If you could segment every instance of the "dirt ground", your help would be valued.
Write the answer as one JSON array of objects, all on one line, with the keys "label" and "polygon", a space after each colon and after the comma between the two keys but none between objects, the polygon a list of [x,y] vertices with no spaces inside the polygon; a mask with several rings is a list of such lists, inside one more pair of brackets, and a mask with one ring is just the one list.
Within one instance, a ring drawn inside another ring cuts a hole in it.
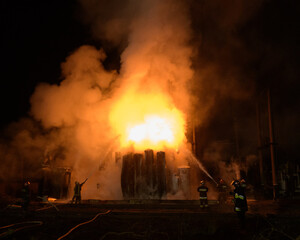
[{"label": "dirt ground", "polygon": [[249,209],[246,215],[246,227],[241,226],[230,202],[223,206],[211,201],[208,209],[200,209],[197,201],[154,201],[150,202],[118,201],[99,201],[95,200],[85,201],[77,206],[61,202],[53,202],[57,209],[46,203],[32,202],[26,213],[19,206],[2,202],[0,213],[0,239],[50,240],[55,239],[100,239],[105,240],[118,239],[122,240],[141,239],[153,240],[214,239],[250,239],[254,240],[263,239],[295,239],[300,240],[300,199],[293,200],[263,201],[248,201]]}]

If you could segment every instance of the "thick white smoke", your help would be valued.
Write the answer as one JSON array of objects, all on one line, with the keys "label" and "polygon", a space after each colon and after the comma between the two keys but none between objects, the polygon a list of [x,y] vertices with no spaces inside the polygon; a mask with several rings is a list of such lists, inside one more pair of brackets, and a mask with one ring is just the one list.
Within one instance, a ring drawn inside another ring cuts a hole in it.
[{"label": "thick white smoke", "polygon": [[[129,0],[125,1],[115,0],[109,1],[99,0],[80,0],[86,24],[92,25],[93,34],[104,42],[119,46],[123,50],[121,56],[121,67],[119,71],[107,71],[102,64],[105,59],[105,51],[91,46],[81,46],[72,53],[61,66],[63,79],[59,85],[45,83],[39,84],[31,98],[31,115],[34,120],[20,129],[9,147],[5,144],[1,145],[2,156],[6,159],[2,165],[12,169],[18,169],[17,165],[22,159],[25,165],[36,165],[35,169],[42,165],[45,156],[54,156],[59,149],[63,154],[57,155],[55,165],[72,167],[72,184],[76,180],[80,182],[89,177],[83,192],[83,198],[93,198],[120,199],[121,195],[119,173],[121,167],[115,164],[111,152],[118,148],[118,137],[110,123],[110,113],[111,109],[117,101],[128,93],[145,93],[166,95],[170,102],[188,116],[192,111],[198,114],[199,122],[207,118],[207,112],[214,104],[215,95],[226,95],[234,89],[236,76],[241,75],[236,70],[224,72],[220,66],[226,62],[227,51],[222,52],[217,50],[209,51],[213,48],[208,44],[208,51],[204,51],[204,56],[213,56],[220,53],[224,57],[216,64],[204,58],[195,65],[200,69],[195,81],[191,60],[195,53],[194,49],[191,45],[192,35],[188,4],[192,3],[197,6],[193,1],[173,0]],[[241,16],[237,14],[229,18],[226,11],[220,11],[226,14],[227,21],[217,18],[217,22],[224,22],[225,33],[228,34]],[[195,90],[199,95],[197,108],[192,108],[190,88],[192,84]],[[215,1],[216,5],[208,2],[207,7],[214,9],[219,7],[219,1]],[[233,44],[231,49],[241,49],[239,44]],[[40,128],[35,126],[36,121],[40,123]],[[206,39],[201,36],[201,43]],[[5,177],[4,170],[1,177]],[[203,7],[198,9],[205,11]]]},{"label": "thick white smoke", "polygon": [[[114,137],[110,131],[110,127],[108,123],[108,118],[111,99],[109,97],[113,85],[117,77],[116,72],[107,72],[103,67],[102,62],[105,58],[105,54],[102,50],[98,50],[91,46],[82,46],[66,59],[66,62],[62,64],[62,72],[64,79],[59,85],[51,85],[43,83],[38,86],[31,98],[31,112],[33,117],[41,122],[44,128],[49,130],[56,129],[60,138],[65,139],[61,144],[65,149],[65,158],[56,164],[63,166],[68,166],[72,168],[72,180],[82,181],[87,177],[91,176],[100,165],[107,161],[107,149]],[[96,182],[101,181],[103,174],[97,179],[92,178],[86,183],[87,189],[92,188],[88,186],[96,186]],[[113,198],[117,196],[117,193],[112,193],[109,197]]]},{"label": "thick white smoke", "polygon": [[[119,166],[115,165],[108,149],[113,150],[118,149],[117,141],[118,137],[112,131],[109,120],[109,114],[113,103],[119,100],[122,95],[129,91],[133,94],[137,93],[164,94],[168,96],[178,108],[185,111],[189,110],[189,100],[186,86],[192,77],[191,62],[192,49],[189,45],[190,29],[188,17],[183,2],[166,0],[162,1],[144,0],[137,5],[131,21],[128,21],[128,45],[121,56],[121,65],[120,74],[106,71],[102,64],[105,58],[104,50],[98,50],[91,46],[82,46],[69,56],[62,65],[63,81],[58,85],[52,85],[44,83],[38,85],[31,99],[31,113],[34,118],[39,121],[45,129],[56,129],[60,138],[64,138],[65,157],[60,164],[72,167],[72,180],[83,181],[86,177],[90,177],[83,192],[83,197],[96,197],[112,199],[121,198],[119,172]],[[86,7],[92,2],[83,2],[82,4]],[[103,171],[98,171],[99,166]]]}]

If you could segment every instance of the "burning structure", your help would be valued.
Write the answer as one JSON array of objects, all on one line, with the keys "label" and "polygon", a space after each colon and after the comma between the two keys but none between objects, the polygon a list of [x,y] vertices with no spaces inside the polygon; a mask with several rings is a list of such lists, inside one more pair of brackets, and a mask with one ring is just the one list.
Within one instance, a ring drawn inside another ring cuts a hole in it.
[{"label": "burning structure", "polygon": [[[26,170],[22,180],[33,177],[37,169],[42,169],[44,194],[54,194],[47,190],[51,186],[64,185],[64,189],[54,195],[66,197],[66,185],[71,190],[76,179],[79,182],[89,177],[83,192],[83,198],[117,199],[178,197],[191,198],[199,177],[198,171],[199,161],[192,155],[190,144],[186,136],[189,128],[201,124],[208,114],[208,109],[213,106],[216,95],[223,95],[238,99],[249,95],[245,89],[232,91],[233,86],[237,86],[238,72],[226,65],[226,59],[220,58],[220,66],[210,65],[213,61],[210,56],[218,55],[231,56],[233,52],[238,53],[240,44],[233,44],[233,51],[229,53],[222,47],[222,51],[214,50],[212,55],[209,51],[208,63],[200,60],[196,63],[198,74],[197,84],[193,84],[195,72],[192,66],[192,59],[197,52],[192,44],[192,24],[185,1],[173,0],[111,1],[111,11],[101,5],[105,1],[81,1],[81,7],[86,13],[86,22],[90,23],[96,36],[120,48],[120,66],[115,69],[105,67],[106,55],[104,50],[88,45],[81,46],[68,56],[62,66],[62,79],[59,84],[39,83],[30,99],[31,107],[30,112],[32,124],[16,131],[9,147],[0,147],[3,160],[0,171],[2,179],[16,177],[21,167]],[[63,148],[63,157],[57,158],[55,166],[43,166],[43,155],[46,149],[53,151],[59,148]],[[213,24],[211,29],[201,22],[208,34],[215,29]],[[111,152],[121,152],[115,159],[109,156]],[[202,7],[199,22],[206,16]],[[230,21],[223,25],[229,28],[234,24]],[[221,34],[231,35],[231,29]],[[248,13],[250,8],[244,3]],[[192,123],[188,123],[188,119],[193,119]],[[220,18],[221,26],[224,19]],[[242,15],[242,11],[235,11]]]},{"label": "burning structure", "polygon": [[[114,28],[114,32],[107,28],[113,38],[118,36],[122,38],[126,36],[128,43],[121,55],[121,65],[119,70],[108,70],[102,65],[106,58],[105,50],[86,45],[79,48],[70,55],[62,65],[63,80],[57,86],[44,83],[38,85],[30,100],[32,118],[40,123],[43,133],[35,136],[29,134],[23,142],[31,143],[40,149],[54,151],[58,148],[64,149],[64,156],[58,159],[57,167],[69,166],[73,174],[66,174],[70,180],[69,190],[73,188],[73,183],[89,177],[83,192],[83,198],[117,199],[126,198],[164,198],[170,192],[175,192],[175,181],[179,182],[184,171],[177,168],[188,165],[186,154],[190,146],[186,138],[186,120],[192,109],[190,103],[190,95],[188,84],[194,74],[191,65],[192,48],[190,44],[190,29],[186,6],[182,1],[150,1],[146,0],[134,4],[131,14],[124,14],[124,21],[128,27],[125,36],[122,27]],[[123,168],[107,155],[116,151],[122,151]],[[100,7],[90,6],[88,2],[82,1],[82,9],[101,9]],[[109,26],[118,20],[111,19],[104,25]],[[146,190],[140,191],[142,184],[147,185]],[[49,176],[47,167],[45,178]]]},{"label": "burning structure", "polygon": [[190,198],[190,170],[189,166],[182,166],[177,169],[172,169],[170,163],[166,164],[166,159],[165,152],[157,152],[155,157],[153,150],[146,150],[144,155],[142,154],[126,154],[123,159],[121,178],[121,182],[123,197],[126,199],[167,199],[167,194],[171,195],[175,195],[179,192],[182,194],[181,198],[186,199]]},{"label": "burning structure", "polygon": [[152,150],[146,150],[145,155],[139,154],[128,154],[123,157],[122,171],[121,176],[121,181],[122,191],[124,198],[133,198],[137,199],[142,198],[160,198],[166,195],[166,188],[165,165],[165,156],[164,152],[158,152],[155,158]]},{"label": "burning structure", "polygon": [[[106,58],[105,51],[85,44],[72,53],[61,66],[63,79],[59,84],[42,83],[37,86],[30,100],[31,106],[30,113],[34,123],[28,128],[23,129],[15,136],[16,148],[29,167],[32,161],[42,169],[42,177],[43,194],[53,194],[48,188],[67,183],[72,190],[75,180],[80,182],[89,177],[81,197],[86,198],[114,199],[131,198],[164,198],[169,197],[190,198],[192,183],[198,181],[192,165],[193,159],[190,145],[186,137],[187,127],[187,119],[193,115],[192,93],[189,84],[193,77],[192,61],[193,47],[191,46],[190,21],[187,14],[188,10],[183,1],[159,0],[144,0],[134,4],[127,9],[131,14],[124,14],[124,20],[110,18],[102,31],[106,31],[109,40],[118,42],[125,37],[128,42],[120,57],[121,69],[107,70],[103,64]],[[47,148],[49,152],[63,149],[63,157],[57,158],[54,167],[45,167],[40,159]],[[123,155],[118,165],[109,156],[109,152],[121,151]],[[92,2],[82,1],[83,9],[97,10],[101,11],[101,7],[89,6]],[[26,175],[30,177],[34,174],[36,168],[32,168]],[[55,195],[66,196],[65,190],[61,190]],[[60,171],[65,165],[73,171]],[[123,29],[123,21],[129,27]],[[37,121],[40,128],[35,127]],[[20,167],[16,163],[15,170]],[[17,156],[11,162],[16,162]],[[7,154],[9,160],[11,155]]]}]

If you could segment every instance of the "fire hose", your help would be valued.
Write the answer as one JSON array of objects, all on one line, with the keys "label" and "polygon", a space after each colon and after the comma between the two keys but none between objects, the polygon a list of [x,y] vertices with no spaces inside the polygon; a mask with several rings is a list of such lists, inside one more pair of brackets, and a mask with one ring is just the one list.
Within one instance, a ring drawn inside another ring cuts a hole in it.
[{"label": "fire hose", "polygon": [[72,228],[65,234],[57,239],[58,240],[60,240],[64,238],[72,232],[72,231],[81,226],[89,223],[95,220],[98,216],[103,215],[105,215],[111,212],[111,210],[109,210],[103,213],[102,212],[97,214],[94,218],[85,222],[79,224]]},{"label": "fire hose", "polygon": [[43,210],[53,207],[57,210],[56,211],[60,212],[59,211],[59,209],[52,203],[48,200],[47,196],[41,197],[39,196],[37,197],[43,200],[43,202],[45,202],[51,205],[51,206],[46,207],[35,210],[38,211]]},{"label": "fire hose", "polygon": [[[0,238],[3,238],[8,236],[18,231],[28,228],[36,227],[41,225],[44,223],[41,221],[25,221],[27,222],[23,222],[12,224],[5,226],[0,227],[0,230],[8,228],[8,230],[0,234]],[[25,224],[31,224],[26,226],[24,226],[14,229],[11,228],[19,225],[23,225]]]}]

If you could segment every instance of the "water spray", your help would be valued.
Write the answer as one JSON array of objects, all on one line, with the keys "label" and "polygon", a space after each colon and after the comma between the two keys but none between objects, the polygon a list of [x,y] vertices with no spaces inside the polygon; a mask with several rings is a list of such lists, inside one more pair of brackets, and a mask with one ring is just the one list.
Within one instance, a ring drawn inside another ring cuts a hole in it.
[{"label": "water spray", "polygon": [[217,185],[219,184],[214,180],[214,179],[207,171],[204,167],[195,156],[191,153],[190,152],[190,156],[189,160],[190,158],[194,164],[195,162],[201,170]]}]

